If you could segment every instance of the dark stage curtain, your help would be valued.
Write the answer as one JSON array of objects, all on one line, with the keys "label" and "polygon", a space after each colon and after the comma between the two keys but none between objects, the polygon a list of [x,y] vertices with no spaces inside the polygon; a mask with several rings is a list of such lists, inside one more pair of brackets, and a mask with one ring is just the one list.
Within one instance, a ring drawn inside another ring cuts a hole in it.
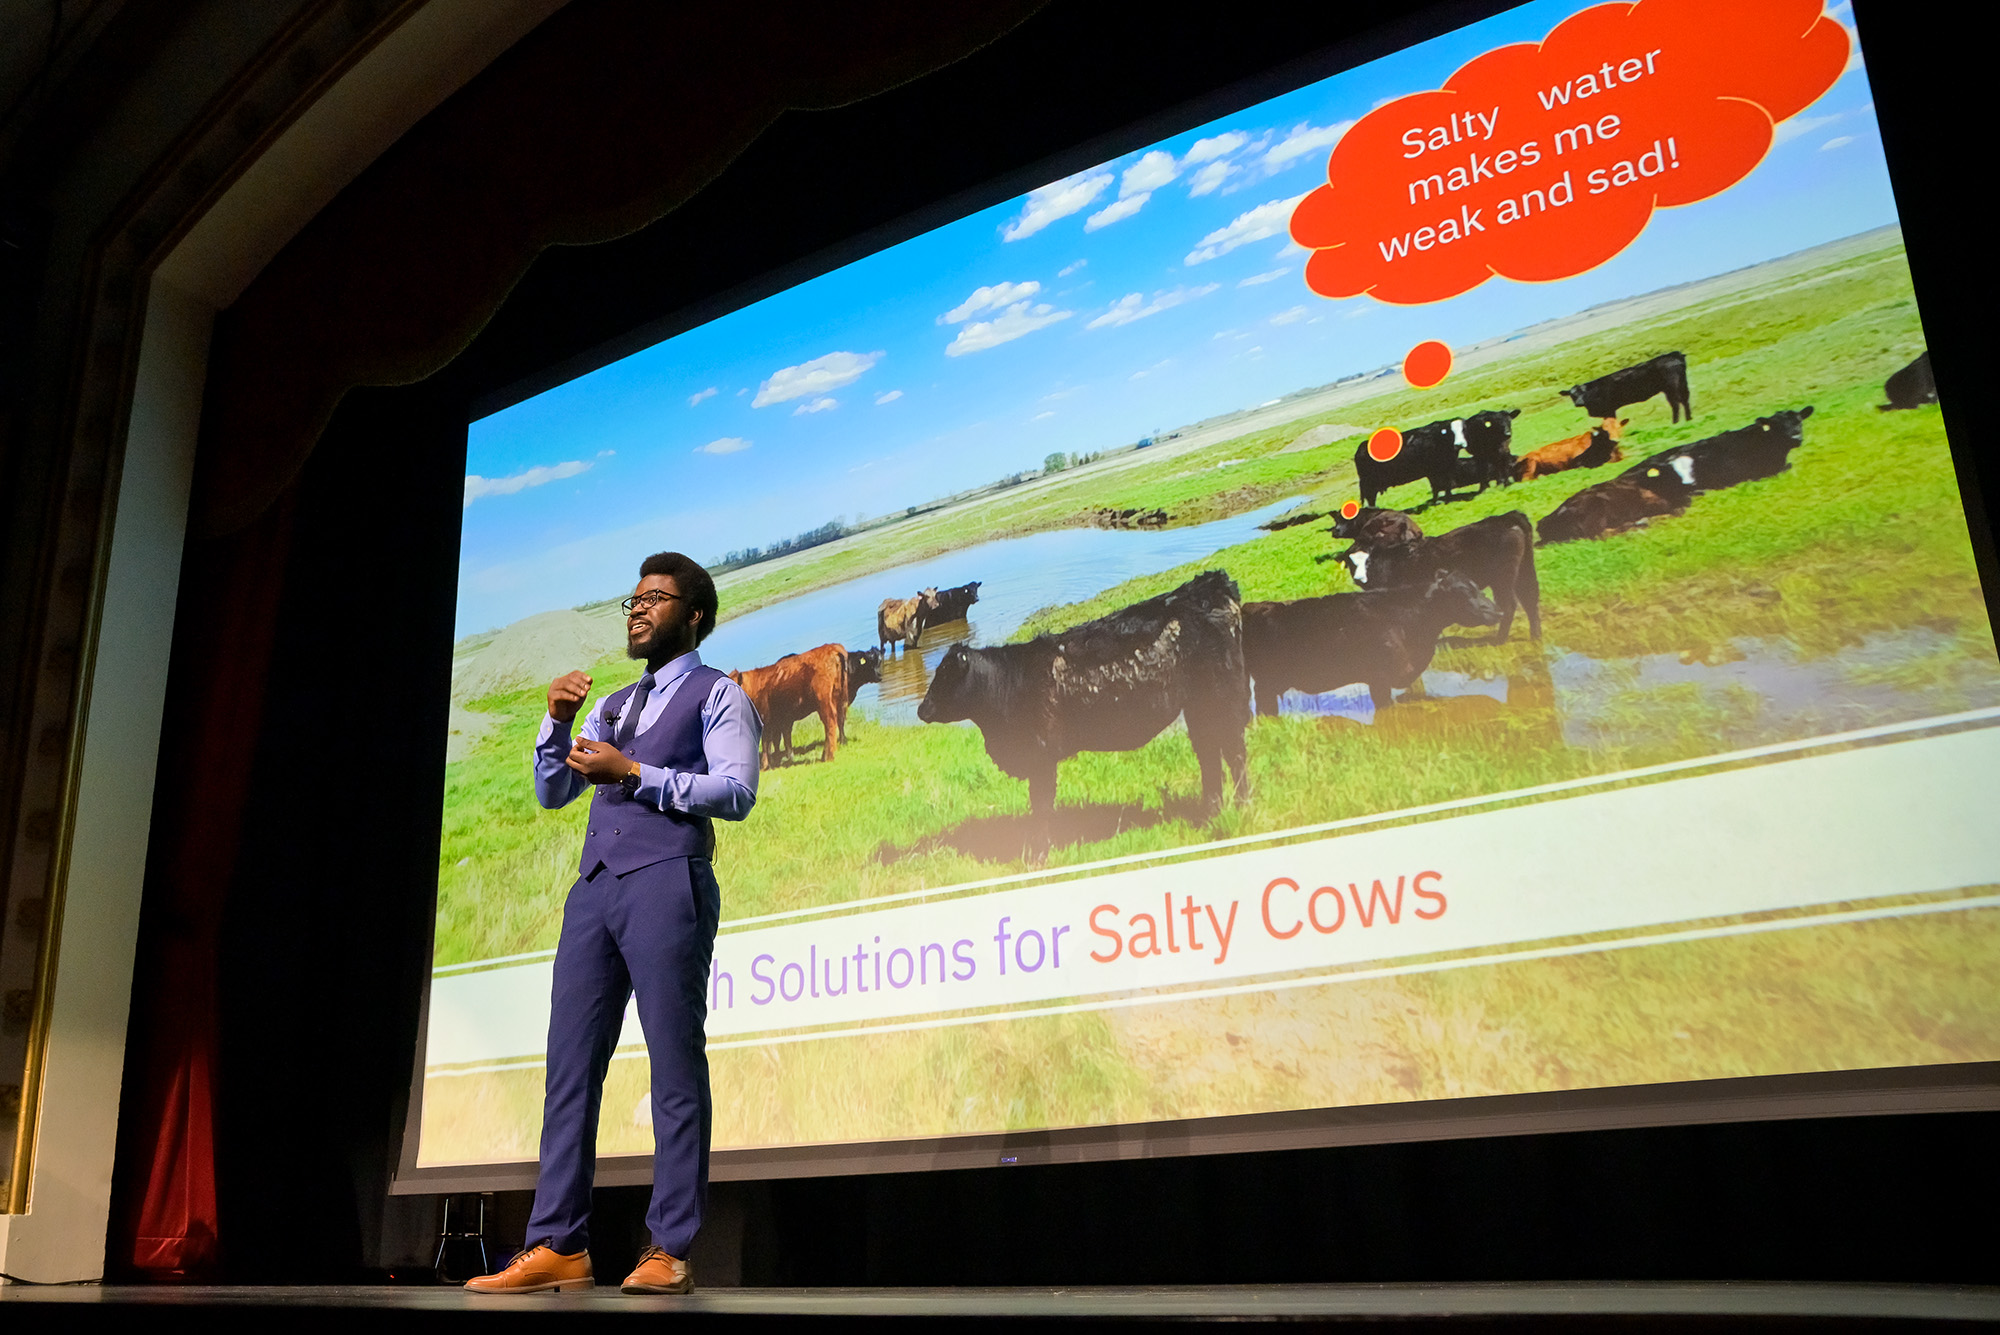
[{"label": "dark stage curtain", "polygon": [[346,392],[358,386],[415,384],[447,365],[472,340],[544,247],[604,242],[646,226],[698,193],[785,110],[834,108],[877,94],[967,56],[1029,16],[1043,0],[982,0],[950,6],[883,0],[832,6],[796,0],[733,7],[636,0],[575,0],[395,144],[279,254],[215,326],[183,573],[126,1064],[109,1270],[133,1276],[211,1276],[228,1238],[216,1204],[216,1086],[237,1076],[219,1063],[217,969],[223,913],[235,878],[277,617],[314,613],[284,601],[293,482]]}]

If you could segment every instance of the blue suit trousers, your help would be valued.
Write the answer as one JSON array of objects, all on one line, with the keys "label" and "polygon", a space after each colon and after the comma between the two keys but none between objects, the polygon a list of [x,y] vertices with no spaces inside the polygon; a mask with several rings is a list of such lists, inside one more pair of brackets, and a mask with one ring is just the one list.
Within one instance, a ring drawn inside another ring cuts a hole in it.
[{"label": "blue suit trousers", "polygon": [[646,1220],[654,1244],[684,1260],[702,1222],[706,1202],[712,1109],[705,1043],[706,996],[719,913],[719,890],[711,865],[705,858],[674,858],[617,877],[602,867],[576,882],[568,894],[554,968],[538,1186],[526,1240],[569,1255],[586,1249],[603,1084],[620,1032],[628,999],[635,996],[651,1065],[651,1107],[655,1141],[653,1192]]}]

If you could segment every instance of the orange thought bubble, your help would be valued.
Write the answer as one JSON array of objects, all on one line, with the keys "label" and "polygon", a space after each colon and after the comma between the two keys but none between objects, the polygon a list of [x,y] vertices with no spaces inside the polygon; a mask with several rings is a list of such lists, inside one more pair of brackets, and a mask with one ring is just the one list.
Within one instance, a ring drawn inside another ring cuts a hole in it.
[{"label": "orange thought bubble", "polygon": [[1293,239],[1314,252],[1305,269],[1309,287],[1328,298],[1367,293],[1395,305],[1434,302],[1466,292],[1494,274],[1521,281],[1550,281],[1580,274],[1610,259],[1636,239],[1656,207],[1692,204],[1728,189],[1758,165],[1772,145],[1774,125],[1809,106],[1843,73],[1849,56],[1848,32],[1821,12],[1821,0],[1643,0],[1588,8],[1563,21],[1542,41],[1495,48],[1460,67],[1440,89],[1406,96],[1372,111],[1351,128],[1331,153],[1327,182],[1302,200],[1290,219]]},{"label": "orange thought bubble", "polygon": [[1351,520],[1358,515],[1360,509],[1359,502],[1351,499],[1344,503],[1339,511],[1341,518]]},{"label": "orange thought bubble", "polygon": [[1400,452],[1403,442],[1401,434],[1397,429],[1384,427],[1373,432],[1366,443],[1366,449],[1369,456],[1377,462],[1385,463],[1395,458]]},{"label": "orange thought bubble", "polygon": [[1442,382],[1449,374],[1453,364],[1453,358],[1449,347],[1441,341],[1428,340],[1414,346],[1405,357],[1402,367],[1406,382],[1417,388],[1430,388]]}]

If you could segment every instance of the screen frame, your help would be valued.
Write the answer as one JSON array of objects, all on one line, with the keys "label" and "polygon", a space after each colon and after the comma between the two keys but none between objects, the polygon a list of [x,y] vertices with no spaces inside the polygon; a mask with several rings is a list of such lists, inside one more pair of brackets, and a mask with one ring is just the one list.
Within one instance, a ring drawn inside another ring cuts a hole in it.
[{"label": "screen frame", "polygon": [[[718,1150],[710,1157],[712,1181],[745,1181],[1259,1152],[1651,1127],[1925,1113],[2000,1111],[2000,1060],[1813,1072],[1327,1108],[1018,1132]],[[1461,2],[1431,5],[1092,137],[775,267],[711,296],[688,302],[532,373],[471,395],[464,405],[468,424],[749,305],[1046,183],[1527,3],[1523,0]],[[1866,54],[1893,194],[1928,343],[1963,344],[1968,359],[1982,339],[1963,294],[1941,278],[1964,246],[1936,233],[1943,191],[1910,158],[1926,150],[1910,139],[1925,110],[1915,106],[1913,55],[1882,35],[1894,29],[1872,0],[1853,0],[1855,29]],[[539,1170],[536,1161],[418,1166],[431,974],[425,971],[411,1079],[391,1191],[394,1195],[533,1189]],[[2000,561],[1988,515],[1983,462],[1972,455],[1960,396],[1945,388],[1939,400],[1990,623],[2000,629]],[[652,1155],[598,1156],[598,1186],[650,1184]],[[1951,372],[1958,356],[1933,356],[1940,385],[1969,385]],[[1882,74],[1873,62],[1889,52]]]}]

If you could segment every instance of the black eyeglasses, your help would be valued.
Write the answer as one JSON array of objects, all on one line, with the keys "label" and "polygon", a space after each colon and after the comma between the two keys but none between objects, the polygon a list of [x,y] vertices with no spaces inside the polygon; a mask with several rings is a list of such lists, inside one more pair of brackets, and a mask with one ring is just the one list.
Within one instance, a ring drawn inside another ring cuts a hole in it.
[{"label": "black eyeglasses", "polygon": [[669,600],[682,599],[682,595],[656,590],[651,590],[622,600],[619,605],[628,616],[642,608],[649,610],[662,602]]}]

